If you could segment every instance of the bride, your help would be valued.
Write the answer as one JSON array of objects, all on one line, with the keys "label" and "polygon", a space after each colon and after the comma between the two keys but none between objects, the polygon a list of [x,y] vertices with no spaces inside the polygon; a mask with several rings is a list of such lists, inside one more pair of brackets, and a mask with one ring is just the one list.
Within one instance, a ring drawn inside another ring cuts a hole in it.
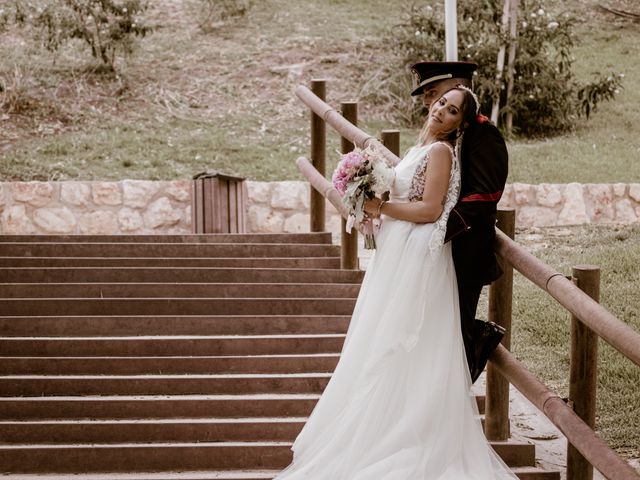
[{"label": "bride", "polygon": [[443,95],[432,107],[417,142],[395,168],[396,176],[389,203],[376,199],[365,202],[365,210],[371,217],[382,215],[382,224],[376,239],[377,249],[367,268],[337,368],[304,428],[293,444],[293,461],[275,480],[474,480],[516,479],[485,440],[474,396],[470,393],[471,381],[461,337],[458,296],[450,243],[443,243],[449,210],[456,204],[460,186],[460,174],[455,144],[459,145],[464,126],[475,120],[479,105],[472,92],[464,87],[456,87]]}]

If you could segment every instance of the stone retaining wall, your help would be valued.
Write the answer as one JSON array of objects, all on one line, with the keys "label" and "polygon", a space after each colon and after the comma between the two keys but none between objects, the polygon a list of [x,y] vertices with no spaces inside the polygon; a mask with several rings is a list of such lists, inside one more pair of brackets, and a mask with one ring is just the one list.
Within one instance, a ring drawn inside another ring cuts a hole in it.
[{"label": "stone retaining wall", "polygon": [[[516,209],[518,226],[536,227],[593,223],[628,224],[640,221],[640,184],[580,184],[576,183],[564,184],[543,184],[535,185],[516,183],[507,185],[499,206],[504,208],[511,207]],[[255,231],[267,232],[274,231],[299,232],[308,231],[309,185],[305,182],[290,182],[248,182],[250,203],[249,214],[251,228]],[[326,213],[328,231],[339,231],[340,219],[334,208],[328,205]]]},{"label": "stone retaining wall", "polygon": [[[0,182],[0,234],[107,234],[190,233],[191,229],[190,181],[147,181],[126,180],[119,182]],[[546,226],[600,223],[628,224],[640,221],[640,184],[546,184],[534,185],[515,183],[507,186],[499,206],[517,208],[517,226]],[[261,182],[248,181],[248,229],[252,232],[304,232],[309,230],[309,184],[301,181]],[[332,206],[328,205],[326,210],[327,230],[338,234],[340,228],[340,218]]]},{"label": "stone retaining wall", "polygon": [[0,183],[0,209],[1,215],[0,232],[7,234],[99,234],[186,233],[191,232],[191,181],[143,181],[125,180],[120,182],[22,182]]}]

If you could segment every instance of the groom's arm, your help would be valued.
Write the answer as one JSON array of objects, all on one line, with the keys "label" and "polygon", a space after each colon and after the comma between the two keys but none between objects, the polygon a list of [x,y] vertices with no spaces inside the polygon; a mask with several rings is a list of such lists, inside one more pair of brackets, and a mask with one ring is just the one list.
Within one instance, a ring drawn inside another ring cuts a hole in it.
[{"label": "groom's arm", "polygon": [[478,125],[472,130],[466,133],[470,136],[465,139],[462,147],[464,164],[462,166],[463,186],[460,199],[450,214],[447,227],[446,241],[474,230],[492,228],[497,204],[502,194],[508,173],[508,155],[504,140],[498,129],[490,123]]}]

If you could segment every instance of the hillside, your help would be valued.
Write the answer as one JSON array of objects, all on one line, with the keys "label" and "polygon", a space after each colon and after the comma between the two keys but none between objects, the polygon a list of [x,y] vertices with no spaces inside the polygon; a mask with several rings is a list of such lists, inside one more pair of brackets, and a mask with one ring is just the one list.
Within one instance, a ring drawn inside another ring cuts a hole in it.
[{"label": "hillside", "polygon": [[[328,101],[337,106],[341,100],[357,100],[365,84],[370,88],[383,64],[390,62],[389,33],[401,20],[407,4],[399,0],[321,0],[314,2],[288,2],[284,0],[256,1],[246,17],[220,25],[207,34],[198,29],[198,0],[153,1],[148,16],[156,31],[140,41],[135,54],[119,64],[119,76],[97,72],[84,46],[73,43],[53,56],[37,44],[27,32],[13,28],[2,34],[0,45],[0,74],[5,91],[0,94],[0,176],[4,179],[107,179],[135,178],[158,179],[185,178],[205,169],[215,169],[259,180],[300,179],[292,161],[296,156],[308,153],[308,114],[292,93],[294,87],[318,76],[328,80]],[[640,29],[637,24],[597,10],[597,0],[541,1],[551,12],[566,8],[578,18],[575,68],[579,78],[589,79],[593,72],[625,72],[624,90],[615,102],[604,104],[590,121],[583,120],[574,134],[543,140],[510,142],[512,182],[615,182],[640,181],[638,126],[640,122],[640,65],[629,60],[640,57]],[[361,125],[372,133],[398,126],[382,116],[380,107],[362,102],[360,106]],[[415,137],[415,131],[401,126],[403,147],[408,147]],[[329,153],[338,146],[337,138],[331,134]]]}]

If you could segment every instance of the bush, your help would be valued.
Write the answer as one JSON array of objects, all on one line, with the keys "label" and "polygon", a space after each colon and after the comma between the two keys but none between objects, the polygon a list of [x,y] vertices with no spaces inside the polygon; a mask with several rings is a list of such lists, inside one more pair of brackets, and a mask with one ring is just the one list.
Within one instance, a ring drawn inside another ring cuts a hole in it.
[{"label": "bush", "polygon": [[246,15],[252,6],[252,0],[200,0],[200,6],[201,10],[197,12],[199,20],[198,25],[205,32],[209,32],[231,20],[243,17]]},{"label": "bush", "polygon": [[[128,55],[133,51],[134,37],[144,36],[152,29],[144,23],[141,15],[147,10],[147,3],[142,0],[14,0],[13,21],[19,24],[29,24],[37,29],[46,49],[54,52],[71,39],[80,39],[89,45],[93,57],[97,59],[110,70],[114,72],[117,54]],[[4,14],[7,19],[12,16]]]},{"label": "bush", "polygon": [[[602,76],[590,83],[582,85],[577,82],[572,71],[573,19],[567,14],[556,17],[543,10],[541,2],[521,0],[520,5],[516,51],[514,85],[509,107],[513,115],[513,126],[516,133],[530,137],[558,134],[573,128],[580,114],[589,115],[601,101],[612,99],[620,87],[622,76],[613,74]],[[392,30],[390,43],[398,63],[382,72],[384,93],[368,92],[375,100],[383,102],[393,100],[394,104],[389,106],[391,114],[414,124],[422,117],[420,105],[411,102],[406,93],[412,89],[407,69],[415,62],[427,60],[443,60],[445,47],[444,10],[440,2],[432,1],[430,6],[418,7],[414,4],[408,6],[406,16],[401,24]],[[500,46],[508,42],[501,30],[502,0],[468,0],[458,3],[458,45],[459,59],[478,62],[479,68],[474,79],[474,88],[480,98],[483,112],[491,112],[494,97],[500,97],[502,106],[506,103],[506,63],[502,79],[496,80],[496,63]],[[507,107],[500,110],[501,117],[507,113]]]}]

